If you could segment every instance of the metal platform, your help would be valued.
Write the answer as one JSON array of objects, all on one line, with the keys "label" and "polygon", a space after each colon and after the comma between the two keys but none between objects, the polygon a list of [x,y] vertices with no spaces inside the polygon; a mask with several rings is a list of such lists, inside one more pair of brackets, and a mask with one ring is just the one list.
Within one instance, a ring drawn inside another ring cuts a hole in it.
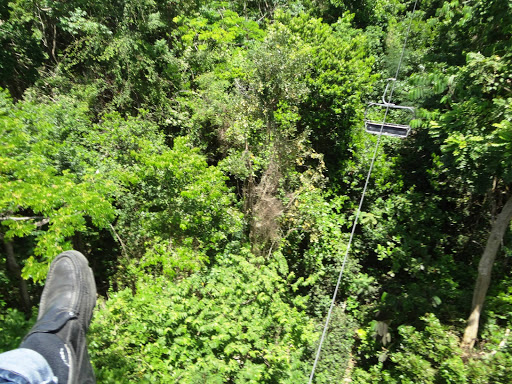
[{"label": "metal platform", "polygon": [[[388,112],[393,110],[397,111],[405,111],[411,114],[414,118],[416,117],[415,108],[408,106],[404,106],[391,103],[391,98],[394,88],[395,78],[387,78],[387,84],[383,94],[381,103],[369,103],[365,110],[365,130],[369,133],[379,135],[384,135],[394,137],[403,138],[407,137],[411,129],[410,125],[406,124],[399,124],[385,121],[388,117]],[[383,121],[378,121],[372,120],[368,117],[369,111],[374,108],[385,110]],[[407,123],[410,123],[411,117],[407,117]],[[393,84],[391,91],[389,90],[390,84]],[[389,91],[389,98],[387,96]]]},{"label": "metal platform", "polygon": [[407,137],[411,129],[410,125],[407,125],[377,122],[368,120],[365,123],[365,128],[366,132],[373,134],[379,135],[380,134],[388,136],[403,138]]}]

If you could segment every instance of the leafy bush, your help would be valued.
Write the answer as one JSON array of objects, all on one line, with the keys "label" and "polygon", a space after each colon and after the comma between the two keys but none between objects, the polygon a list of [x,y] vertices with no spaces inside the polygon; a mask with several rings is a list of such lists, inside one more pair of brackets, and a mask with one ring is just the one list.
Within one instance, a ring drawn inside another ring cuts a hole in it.
[{"label": "leafy bush", "polygon": [[22,340],[33,324],[35,320],[35,313],[32,319],[26,320],[24,313],[16,309],[6,308],[4,303],[0,301],[0,353],[3,352],[18,348]]},{"label": "leafy bush", "polygon": [[121,372],[124,379],[130,382],[167,382],[192,383],[205,382],[270,383],[301,382],[305,380],[304,363],[308,345],[314,337],[312,325],[302,311],[304,300],[298,296],[292,300],[286,296],[286,280],[280,277],[273,266],[265,264],[263,258],[256,258],[243,248],[240,254],[225,254],[217,264],[208,271],[200,272],[172,281],[166,276],[140,275],[137,282],[135,295],[128,289],[109,295],[109,300],[101,304],[91,327],[91,355],[100,379],[106,382]]}]

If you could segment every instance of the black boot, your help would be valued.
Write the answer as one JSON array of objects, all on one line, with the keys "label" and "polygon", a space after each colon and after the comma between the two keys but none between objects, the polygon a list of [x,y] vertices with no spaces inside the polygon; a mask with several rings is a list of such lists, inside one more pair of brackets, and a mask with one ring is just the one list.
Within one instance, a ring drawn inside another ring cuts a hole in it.
[{"label": "black boot", "polygon": [[59,379],[59,383],[79,384],[90,383],[95,383],[95,377],[87,350],[86,337],[96,300],[96,287],[93,275],[87,260],[79,251],[66,251],[57,256],[51,265],[46,281],[40,303],[38,318],[37,322],[25,338],[20,347],[34,350],[45,357],[55,374]]}]

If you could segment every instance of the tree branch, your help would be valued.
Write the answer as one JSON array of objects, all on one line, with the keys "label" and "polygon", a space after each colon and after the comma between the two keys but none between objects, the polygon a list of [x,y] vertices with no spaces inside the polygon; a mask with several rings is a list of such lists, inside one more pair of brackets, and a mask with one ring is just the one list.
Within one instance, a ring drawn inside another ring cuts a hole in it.
[{"label": "tree branch", "polygon": [[0,216],[0,221],[5,221],[9,220],[16,221],[25,221],[37,219],[43,219],[39,221],[34,223],[36,227],[40,227],[49,223],[51,219],[40,216],[33,216],[25,217],[5,216]]},{"label": "tree branch", "polygon": [[25,221],[35,219],[44,219],[44,217],[42,216],[32,216],[24,217],[6,216],[0,216],[0,221],[5,221],[9,220],[18,221]]},{"label": "tree branch", "polygon": [[493,265],[504,235],[509,226],[512,219],[512,196],[510,196],[500,212],[497,216],[492,225],[490,233],[484,250],[478,266],[478,273],[473,294],[471,313],[468,319],[466,328],[462,340],[461,347],[466,350],[472,349],[477,339],[480,316],[485,300],[490,283]]},{"label": "tree branch", "polygon": [[112,224],[109,224],[109,226],[113,233],[116,239],[117,239],[121,246],[125,257],[128,261],[129,259],[129,257],[127,252],[126,247],[124,243],[120,237],[117,233],[115,229]]}]

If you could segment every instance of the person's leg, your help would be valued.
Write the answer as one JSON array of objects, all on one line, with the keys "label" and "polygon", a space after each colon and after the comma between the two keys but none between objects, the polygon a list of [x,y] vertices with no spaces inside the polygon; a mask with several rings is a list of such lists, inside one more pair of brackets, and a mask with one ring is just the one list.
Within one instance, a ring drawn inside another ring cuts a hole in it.
[{"label": "person's leg", "polygon": [[[93,275],[86,258],[80,253],[75,251],[67,251],[60,254],[52,263],[47,278],[41,299],[37,322],[22,342],[20,348],[37,352],[47,363],[60,383],[95,383],[95,378],[88,354],[85,336],[89,326],[96,300],[96,287]],[[23,361],[19,361],[19,365],[23,366]],[[0,369],[2,366],[2,359],[0,359]],[[15,372],[19,372],[14,369],[10,369]]]},{"label": "person's leg", "polygon": [[46,359],[38,353],[29,349],[20,348],[0,354],[0,383],[33,384],[42,384],[59,383]]}]

